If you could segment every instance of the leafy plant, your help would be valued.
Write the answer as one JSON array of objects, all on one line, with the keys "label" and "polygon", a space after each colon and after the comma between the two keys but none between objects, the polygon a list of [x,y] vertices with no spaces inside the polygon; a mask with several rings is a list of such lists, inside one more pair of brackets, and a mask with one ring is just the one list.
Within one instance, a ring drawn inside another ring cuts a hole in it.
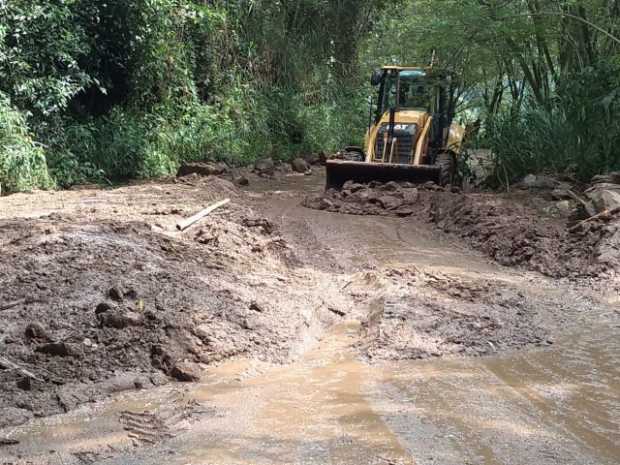
[{"label": "leafy plant", "polygon": [[34,142],[26,124],[24,115],[11,106],[8,98],[0,92],[0,192],[12,192],[42,188],[49,188],[53,185],[47,171],[45,156],[42,147]]}]

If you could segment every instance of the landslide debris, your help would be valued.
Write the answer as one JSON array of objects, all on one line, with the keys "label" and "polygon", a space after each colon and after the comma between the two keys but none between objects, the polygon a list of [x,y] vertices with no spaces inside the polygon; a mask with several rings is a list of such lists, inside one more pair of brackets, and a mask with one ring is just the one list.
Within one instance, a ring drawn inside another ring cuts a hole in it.
[{"label": "landslide debris", "polygon": [[300,286],[293,283],[294,278],[280,275],[294,260],[287,245],[271,222],[244,211],[218,216],[217,221],[207,221],[174,238],[154,231],[152,226],[143,222],[92,221],[82,217],[53,215],[34,220],[0,220],[0,309],[0,427],[22,423],[30,418],[63,412],[121,390],[143,388],[171,381],[197,381],[205,366],[240,354],[278,363],[289,359],[335,318],[323,304],[326,291],[316,292],[311,280],[299,272]]},{"label": "landslide debris", "polygon": [[[416,186],[412,184],[391,182],[385,184],[373,183],[366,185],[347,182],[341,192],[331,189],[324,193],[306,197],[303,202],[306,207],[333,212],[358,215],[373,215],[422,218],[443,232],[463,239],[472,247],[483,252],[499,263],[506,266],[520,266],[554,277],[587,276],[598,276],[620,272],[620,217],[611,215],[598,217],[574,225],[572,205],[563,216],[554,203],[543,198],[541,194],[537,197],[532,194],[461,193],[454,189],[444,189],[432,183]],[[595,186],[587,194],[593,198],[604,198],[607,209],[613,197],[608,186]]]}]

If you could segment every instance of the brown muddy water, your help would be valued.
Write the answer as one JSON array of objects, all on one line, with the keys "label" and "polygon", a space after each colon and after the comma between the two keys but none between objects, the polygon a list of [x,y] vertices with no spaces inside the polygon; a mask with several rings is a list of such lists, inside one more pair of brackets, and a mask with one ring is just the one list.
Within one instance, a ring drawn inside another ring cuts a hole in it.
[{"label": "brown muddy water", "polygon": [[[0,464],[213,465],[287,464],[380,465],[398,464],[473,465],[611,465],[620,463],[620,328],[618,296],[601,296],[600,285],[572,284],[497,266],[462,245],[441,237],[421,223],[390,218],[352,217],[308,210],[299,206],[301,190],[321,189],[316,180],[294,177],[276,186],[253,186],[252,206],[279,224],[306,267],[348,274],[381,266],[418,266],[470,278],[491,278],[510,283],[545,298],[573,304],[583,298],[582,311],[558,322],[553,346],[478,358],[453,358],[418,361],[365,361],[359,355],[359,345],[363,343],[360,315],[353,314],[327,332],[319,342],[291,364],[275,365],[255,360],[236,359],[208,369],[200,383],[185,385],[176,384],[137,393],[128,393],[60,416],[35,420],[25,425],[0,431],[0,437],[19,441],[17,445],[0,446]],[[596,309],[587,307],[594,297],[602,303]]]}]

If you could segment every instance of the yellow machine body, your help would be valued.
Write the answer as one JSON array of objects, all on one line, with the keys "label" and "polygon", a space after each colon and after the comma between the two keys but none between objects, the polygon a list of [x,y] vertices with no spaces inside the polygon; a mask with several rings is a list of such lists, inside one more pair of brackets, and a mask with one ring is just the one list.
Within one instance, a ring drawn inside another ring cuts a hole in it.
[{"label": "yellow machine body", "polygon": [[363,149],[356,149],[352,152],[345,150],[345,159],[328,161],[327,170],[327,188],[341,188],[346,181],[365,182],[375,181],[386,182],[391,180],[417,182],[433,181],[443,185],[452,181],[456,167],[456,159],[461,150],[465,131],[463,127],[452,122],[446,114],[445,90],[446,84],[445,74],[439,73],[430,68],[386,66],[373,74],[372,83],[379,87],[376,102],[377,110],[369,125]]}]

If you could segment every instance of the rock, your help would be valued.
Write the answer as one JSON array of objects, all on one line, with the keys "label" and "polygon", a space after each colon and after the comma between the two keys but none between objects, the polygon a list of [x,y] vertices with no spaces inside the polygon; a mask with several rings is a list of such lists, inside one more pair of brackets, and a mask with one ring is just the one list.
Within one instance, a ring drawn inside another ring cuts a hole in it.
[{"label": "rock", "polygon": [[370,198],[376,198],[376,194],[374,197],[370,194],[374,194],[374,191],[366,189],[361,189],[363,190],[358,190],[350,194],[349,193],[348,200],[358,202],[363,204],[368,202],[372,199]]},{"label": "rock", "polygon": [[41,323],[35,322],[29,324],[24,331],[24,335],[29,339],[33,339],[43,341],[48,341],[50,340],[49,336],[44,328]]},{"label": "rock", "polygon": [[321,210],[330,210],[334,208],[335,206],[335,204],[331,201],[325,198],[321,198],[319,206],[320,211]]},{"label": "rock", "polygon": [[316,165],[320,163],[321,163],[321,158],[319,154],[315,153],[306,153],[308,154],[304,154],[302,158],[305,160],[308,165]]},{"label": "rock", "polygon": [[362,184],[356,183],[352,181],[348,181],[344,183],[343,187],[343,191],[345,191],[349,193],[354,193],[361,190],[365,188],[366,187]]},{"label": "rock", "polygon": [[322,151],[318,153],[318,155],[319,163],[325,165],[327,161],[328,160],[334,157],[332,156],[330,156],[327,152],[323,151]]},{"label": "rock", "polygon": [[432,181],[429,181],[421,185],[421,188],[432,191],[441,191],[444,189],[443,188]]},{"label": "rock", "polygon": [[297,157],[299,158],[296,158],[291,161],[291,165],[294,171],[300,173],[307,173],[310,168],[309,164],[302,158]]},{"label": "rock", "polygon": [[203,343],[207,343],[210,341],[212,332],[211,328],[207,325],[205,324],[201,324],[203,325],[199,325],[192,330],[193,334],[200,339]]},{"label": "rock", "polygon": [[50,343],[39,346],[34,350],[37,352],[42,353],[53,356],[64,357],[73,357],[78,356],[82,353],[75,345],[63,342],[53,342],[55,343]]},{"label": "rock", "polygon": [[592,178],[592,184],[599,184],[603,183],[610,184],[620,184],[620,171],[615,171],[617,172],[613,172],[603,175],[597,175]]},{"label": "rock", "polygon": [[30,377],[26,376],[19,379],[16,384],[18,388],[25,391],[29,391],[32,390],[32,381]]},{"label": "rock", "polygon": [[601,184],[598,184],[585,192],[586,196],[593,204],[597,212],[602,212],[606,210],[611,210],[620,207],[620,185],[605,183]]},{"label": "rock", "polygon": [[261,305],[255,301],[254,301],[250,303],[249,309],[260,313],[264,313],[265,311],[262,305]]},{"label": "rock", "polygon": [[523,189],[552,189],[556,187],[557,181],[547,176],[530,174],[525,176],[518,185]]},{"label": "rock", "polygon": [[138,300],[138,293],[135,289],[131,288],[129,288],[129,289],[125,291],[124,296],[125,299],[134,300]]},{"label": "rock", "polygon": [[411,205],[411,204],[415,204],[418,202],[419,198],[419,192],[417,188],[411,188],[413,189],[407,188],[409,189],[403,189],[402,193],[403,195],[403,203]]},{"label": "rock", "polygon": [[275,164],[272,158],[265,158],[256,161],[254,166],[254,170],[257,174],[270,176],[274,174],[275,168]]},{"label": "rock", "polygon": [[193,162],[191,163],[183,163],[177,172],[177,177],[182,177],[187,176],[192,174],[196,174],[200,176],[205,176],[220,175],[224,173],[227,169],[226,165],[221,163],[216,164],[207,162]]},{"label": "rock", "polygon": [[109,394],[114,394],[123,392],[143,389],[147,385],[151,384],[148,378],[145,375],[137,377],[132,374],[125,374],[123,375],[119,375],[106,380],[99,385],[98,389]]},{"label": "rock", "polygon": [[19,408],[11,407],[0,407],[0,428],[4,428],[8,426],[15,426],[23,424],[27,422],[32,419],[34,415],[31,411]]},{"label": "rock", "polygon": [[572,199],[572,198],[568,192],[568,190],[564,188],[555,188],[551,193],[551,195],[552,199],[560,201],[561,200],[568,200]]},{"label": "rock", "polygon": [[225,174],[229,172],[229,168],[227,164],[224,162],[217,162],[215,166],[216,166],[217,169],[221,171],[222,174]]},{"label": "rock", "polygon": [[174,365],[170,371],[170,376],[182,382],[195,382],[200,380],[202,374],[200,368],[195,364],[187,362],[179,362]]},{"label": "rock", "polygon": [[391,195],[385,195],[387,196],[382,196],[378,199],[378,203],[386,210],[394,210],[398,208],[403,204],[403,200]]},{"label": "rock", "polygon": [[394,181],[390,181],[383,186],[383,190],[385,191],[392,192],[396,192],[400,190],[402,188],[401,187],[398,183]]},{"label": "rock", "polygon": [[172,354],[165,348],[161,345],[155,345],[151,347],[151,362],[152,366],[163,371],[167,374],[172,367],[174,362],[174,358]]},{"label": "rock", "polygon": [[128,311],[126,312],[120,312],[108,312],[97,315],[101,327],[106,327],[118,329],[123,329],[132,326],[140,326],[144,324],[144,319],[143,315],[133,312]]},{"label": "rock", "polygon": [[566,216],[570,215],[573,211],[573,205],[570,200],[562,200],[555,203],[555,207],[560,214],[564,216]]},{"label": "rock", "polygon": [[281,174],[285,175],[289,174],[293,172],[293,170],[292,166],[288,163],[279,163],[276,167],[277,172]]},{"label": "rock", "polygon": [[400,207],[396,212],[396,214],[400,217],[407,217],[412,216],[414,212],[413,209],[405,207]]},{"label": "rock", "polygon": [[106,302],[103,302],[98,304],[95,310],[95,314],[98,315],[106,312],[112,309],[113,308],[110,304]]},{"label": "rock", "polygon": [[124,296],[124,289],[119,285],[112,287],[108,292],[108,296],[113,300],[120,302],[123,300]]},{"label": "rock", "polygon": [[241,186],[248,186],[249,184],[249,180],[246,176],[242,175],[238,175],[238,176],[233,177],[233,181],[236,185]]},{"label": "rock", "polygon": [[493,151],[486,149],[469,150],[468,166],[470,173],[468,181],[470,185],[477,187],[481,186],[483,183],[493,175],[495,165]]},{"label": "rock", "polygon": [[243,218],[242,225],[248,228],[259,228],[262,233],[266,235],[271,235],[275,231],[276,227],[272,222],[265,218]]}]

